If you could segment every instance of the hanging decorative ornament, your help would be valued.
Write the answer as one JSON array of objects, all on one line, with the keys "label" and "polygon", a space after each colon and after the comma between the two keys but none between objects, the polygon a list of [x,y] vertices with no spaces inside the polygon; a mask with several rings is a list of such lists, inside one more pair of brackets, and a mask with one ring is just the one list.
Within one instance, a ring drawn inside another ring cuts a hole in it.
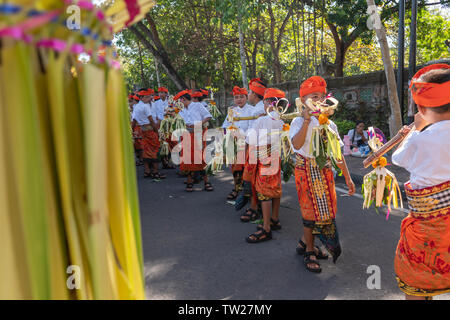
[{"label": "hanging decorative ornament", "polygon": [[[375,204],[375,208],[380,208],[383,204],[388,206],[388,211],[387,218],[388,220],[391,209],[391,202],[394,208],[398,208],[399,201],[402,208],[403,206],[399,184],[394,174],[386,169],[387,164],[387,160],[385,157],[381,157],[372,163],[374,170],[364,176],[362,190],[364,200],[363,205],[363,209],[369,209],[374,202]],[[380,149],[383,145],[376,135],[373,127],[369,127],[369,139],[368,144],[374,153]]]}]

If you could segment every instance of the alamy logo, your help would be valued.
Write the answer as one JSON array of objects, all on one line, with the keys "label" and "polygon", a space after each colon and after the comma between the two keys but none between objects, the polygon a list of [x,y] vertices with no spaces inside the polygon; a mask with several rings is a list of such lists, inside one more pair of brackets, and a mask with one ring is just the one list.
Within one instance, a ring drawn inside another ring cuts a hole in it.
[{"label": "alamy logo", "polygon": [[367,268],[367,274],[371,274],[367,280],[367,287],[370,291],[375,289],[380,290],[381,288],[381,271],[380,267],[375,265],[372,265]]},{"label": "alamy logo", "polygon": [[66,25],[69,30],[80,30],[81,28],[81,11],[79,6],[75,5],[71,5],[67,7],[66,12],[69,16],[66,21]]},{"label": "alamy logo", "polygon": [[67,278],[66,284],[68,289],[71,290],[75,290],[73,289],[79,290],[81,287],[81,270],[80,266],[72,265],[67,268],[66,273],[71,275]]}]

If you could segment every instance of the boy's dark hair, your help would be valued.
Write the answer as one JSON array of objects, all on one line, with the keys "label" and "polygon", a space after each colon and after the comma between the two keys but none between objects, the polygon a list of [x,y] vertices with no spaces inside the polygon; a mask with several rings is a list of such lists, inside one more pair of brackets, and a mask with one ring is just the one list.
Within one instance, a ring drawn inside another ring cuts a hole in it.
[{"label": "boy's dark hair", "polygon": [[[260,81],[255,81],[255,82],[260,84],[266,88],[267,88],[267,86],[264,82]],[[260,95],[255,92],[254,93],[259,99],[260,100],[264,100],[264,97]]]},{"label": "boy's dark hair", "polygon": [[184,95],[180,97],[181,98],[179,99],[184,98],[190,101],[192,100],[192,98],[190,94],[187,93],[185,94]]},{"label": "boy's dark hair", "polygon": [[195,97],[201,102],[205,99],[205,95],[203,93],[201,89],[197,89],[193,91],[195,92],[193,93],[200,93],[203,95],[200,97]]},{"label": "boy's dark hair", "polygon": [[[450,81],[450,69],[436,69],[430,71],[426,73],[420,77],[420,80],[427,83],[434,83],[441,84]],[[439,114],[441,114],[446,113],[450,111],[450,103],[445,105],[437,107],[433,107],[427,108]]]},{"label": "boy's dark hair", "polygon": [[271,102],[270,103],[276,102],[278,99],[274,97],[272,98],[263,99],[265,100],[263,101],[267,100]]}]

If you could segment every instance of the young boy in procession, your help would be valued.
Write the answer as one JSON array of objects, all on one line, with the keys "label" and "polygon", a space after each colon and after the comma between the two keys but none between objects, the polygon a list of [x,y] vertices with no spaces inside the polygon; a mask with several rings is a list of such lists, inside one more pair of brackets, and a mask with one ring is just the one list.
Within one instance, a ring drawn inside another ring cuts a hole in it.
[{"label": "young boy in procession", "polygon": [[128,96],[129,109],[130,115],[130,120],[132,131],[133,139],[134,151],[135,149],[136,165],[140,166],[144,164],[142,157],[142,151],[141,142],[142,136],[141,131],[139,126],[133,126],[133,114],[135,105],[139,103],[139,97],[135,94],[133,93]]},{"label": "young boy in procession", "polygon": [[133,127],[138,126],[142,137],[141,142],[142,152],[142,156],[145,168],[144,173],[144,178],[165,179],[164,175],[158,173],[158,153],[160,145],[158,130],[158,121],[154,112],[152,111],[151,102],[153,98],[154,91],[150,89],[148,90],[144,89],[139,91],[138,95],[140,99],[139,103],[135,105],[133,112]]},{"label": "young boy in procession", "polygon": [[411,84],[412,97],[418,108],[418,112],[415,117],[415,129],[411,133],[408,127],[403,128],[403,134],[410,133],[392,156],[393,163],[408,170],[411,174],[410,181],[404,185],[411,213],[402,221],[400,239],[397,247],[395,261],[395,270],[399,287],[406,295],[406,300],[415,300],[432,299],[433,296],[450,292],[450,66],[445,64],[437,64],[423,68],[413,78]]},{"label": "young boy in procession", "polygon": [[[206,174],[205,169],[206,165],[203,153],[206,145],[203,141],[203,135],[212,116],[201,103],[192,101],[191,92],[188,90],[183,90],[174,97],[174,100],[179,100],[184,105],[184,109],[179,113],[185,122],[188,134],[183,135],[183,147],[180,168],[181,171],[187,172],[187,181],[186,192],[193,192],[194,180],[195,174],[198,174],[203,178],[205,190],[209,192],[214,190]],[[202,132],[196,133],[193,129],[199,127]],[[186,142],[185,139],[190,139],[190,151],[188,148],[189,143]]]},{"label": "young boy in procession", "polygon": [[[256,165],[255,146],[250,146],[247,133],[246,142],[246,160],[243,173],[243,194],[237,199],[236,204],[237,205],[236,210],[239,210],[246,205],[249,200],[251,201],[251,205],[240,218],[242,222],[247,222],[256,220],[258,216],[258,202],[253,183],[256,172]],[[267,114],[264,107],[264,94],[267,88],[266,84],[258,78],[250,80],[249,87],[250,91],[248,96],[248,100],[253,106],[253,116],[259,116]],[[257,119],[250,120],[248,133],[252,129]]]},{"label": "young boy in procession", "polygon": [[[228,114],[222,126],[223,130],[232,130],[236,129],[235,136],[238,141],[238,145],[244,143],[244,148],[238,151],[236,158],[236,163],[231,166],[234,182],[234,188],[227,198],[229,200],[235,200],[242,189],[242,180],[245,163],[245,137],[252,121],[253,120],[242,120],[230,122],[229,116]],[[235,86],[232,92],[234,100],[234,106],[231,107],[234,117],[252,117],[254,113],[254,107],[247,103],[248,97],[248,92],[246,89]]]},{"label": "young boy in procession", "polygon": [[[256,173],[252,182],[254,184],[258,200],[261,202],[263,217],[263,226],[258,228],[258,231],[248,236],[245,240],[250,243],[258,243],[272,239],[272,225],[280,227],[279,216],[279,211],[282,192],[281,179],[281,169],[280,146],[279,141],[284,122],[280,119],[277,113],[272,111],[270,116],[268,115],[258,118],[249,133],[249,144],[258,146],[258,157],[256,167]],[[273,88],[265,90],[264,100],[265,112],[281,98],[285,98],[285,94],[283,91]]]},{"label": "young boy in procession", "polygon": [[[322,268],[316,259],[328,259],[327,255],[313,245],[316,234],[332,255],[335,262],[341,253],[341,249],[335,219],[337,211],[337,201],[333,171],[330,160],[323,169],[319,168],[310,150],[310,145],[313,129],[320,126],[318,118],[319,114],[311,116],[309,108],[304,108],[302,117],[294,119],[290,127],[290,137],[297,160],[295,171],[295,180],[303,221],[303,237],[298,241],[297,252],[304,255],[306,270],[320,274]],[[327,85],[324,79],[318,76],[314,76],[303,82],[300,88],[300,96],[304,106],[309,98],[314,102],[322,102],[327,94]],[[351,178],[344,157],[342,162],[337,164],[344,176],[351,196],[355,193],[355,186]],[[337,126],[330,120],[328,126],[339,136]],[[342,140],[340,143],[343,147]]]},{"label": "young boy in procession", "polygon": [[[163,120],[166,116],[168,111],[169,105],[168,97],[169,93],[168,89],[164,87],[159,87],[158,89],[158,93],[159,99],[154,103],[157,111],[158,117]],[[162,160],[162,168],[165,169],[174,169],[174,168],[170,163],[170,153],[169,155],[162,157],[161,162]],[[171,146],[172,146],[170,141],[168,141],[170,147]]]}]

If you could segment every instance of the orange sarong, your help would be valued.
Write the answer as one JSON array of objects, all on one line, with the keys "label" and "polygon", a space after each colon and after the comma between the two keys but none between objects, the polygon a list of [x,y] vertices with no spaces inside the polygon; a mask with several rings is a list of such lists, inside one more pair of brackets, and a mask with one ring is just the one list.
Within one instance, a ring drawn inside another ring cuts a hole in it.
[{"label": "orange sarong", "polygon": [[413,190],[409,184],[404,184],[411,212],[402,222],[400,239],[397,247],[395,261],[395,270],[399,287],[406,295],[417,296],[433,296],[450,292],[450,181],[437,186],[418,190]]},{"label": "orange sarong", "polygon": [[298,196],[304,226],[313,229],[313,235],[316,235],[333,257],[333,262],[336,262],[342,251],[339,239],[339,236],[335,219],[337,211],[337,198],[333,172],[330,165],[320,169],[315,162],[315,159],[309,159],[297,154],[297,161],[295,169],[295,179]]},{"label": "orange sarong", "polygon": [[[194,132],[192,132],[183,135],[182,139],[189,137],[190,139],[190,150],[185,150],[188,146],[183,143],[183,147],[180,155],[181,159],[180,170],[183,171],[188,172],[203,171],[206,166],[203,156],[203,152],[206,146],[206,142],[203,141],[203,135],[196,140],[194,136]],[[186,151],[190,154],[185,156],[184,152]]]},{"label": "orange sarong", "polygon": [[[247,150],[249,151],[246,154],[246,159],[244,167],[243,176],[243,180],[249,182],[254,183],[256,176],[257,163],[257,159],[255,154],[255,150],[258,148],[249,145]],[[251,155],[253,155],[251,160],[250,157]]]},{"label": "orange sarong", "polygon": [[159,136],[158,133],[150,129],[143,127],[142,130],[142,137],[141,144],[143,152],[142,157],[144,159],[151,159],[153,160],[158,158],[158,154],[160,146]]},{"label": "orange sarong", "polygon": [[316,170],[320,175],[320,180],[313,180],[311,166],[311,160],[298,155],[295,171],[295,179],[299,202],[301,209],[302,216],[304,220],[313,221],[319,224],[323,222],[327,223],[328,221],[335,219],[337,210],[337,197],[335,188],[334,175],[331,167],[326,167],[321,170]]},{"label": "orange sarong", "polygon": [[[282,194],[281,173],[281,160],[278,155],[273,154],[267,158],[263,160],[258,160],[256,167],[255,182],[255,189],[257,193],[258,200],[263,201],[267,201],[273,199],[281,198]],[[278,158],[278,163],[272,164],[270,160],[271,156]]]},{"label": "orange sarong", "polygon": [[133,133],[134,147],[136,151],[142,150],[142,131],[140,126],[136,126],[133,130]]}]

